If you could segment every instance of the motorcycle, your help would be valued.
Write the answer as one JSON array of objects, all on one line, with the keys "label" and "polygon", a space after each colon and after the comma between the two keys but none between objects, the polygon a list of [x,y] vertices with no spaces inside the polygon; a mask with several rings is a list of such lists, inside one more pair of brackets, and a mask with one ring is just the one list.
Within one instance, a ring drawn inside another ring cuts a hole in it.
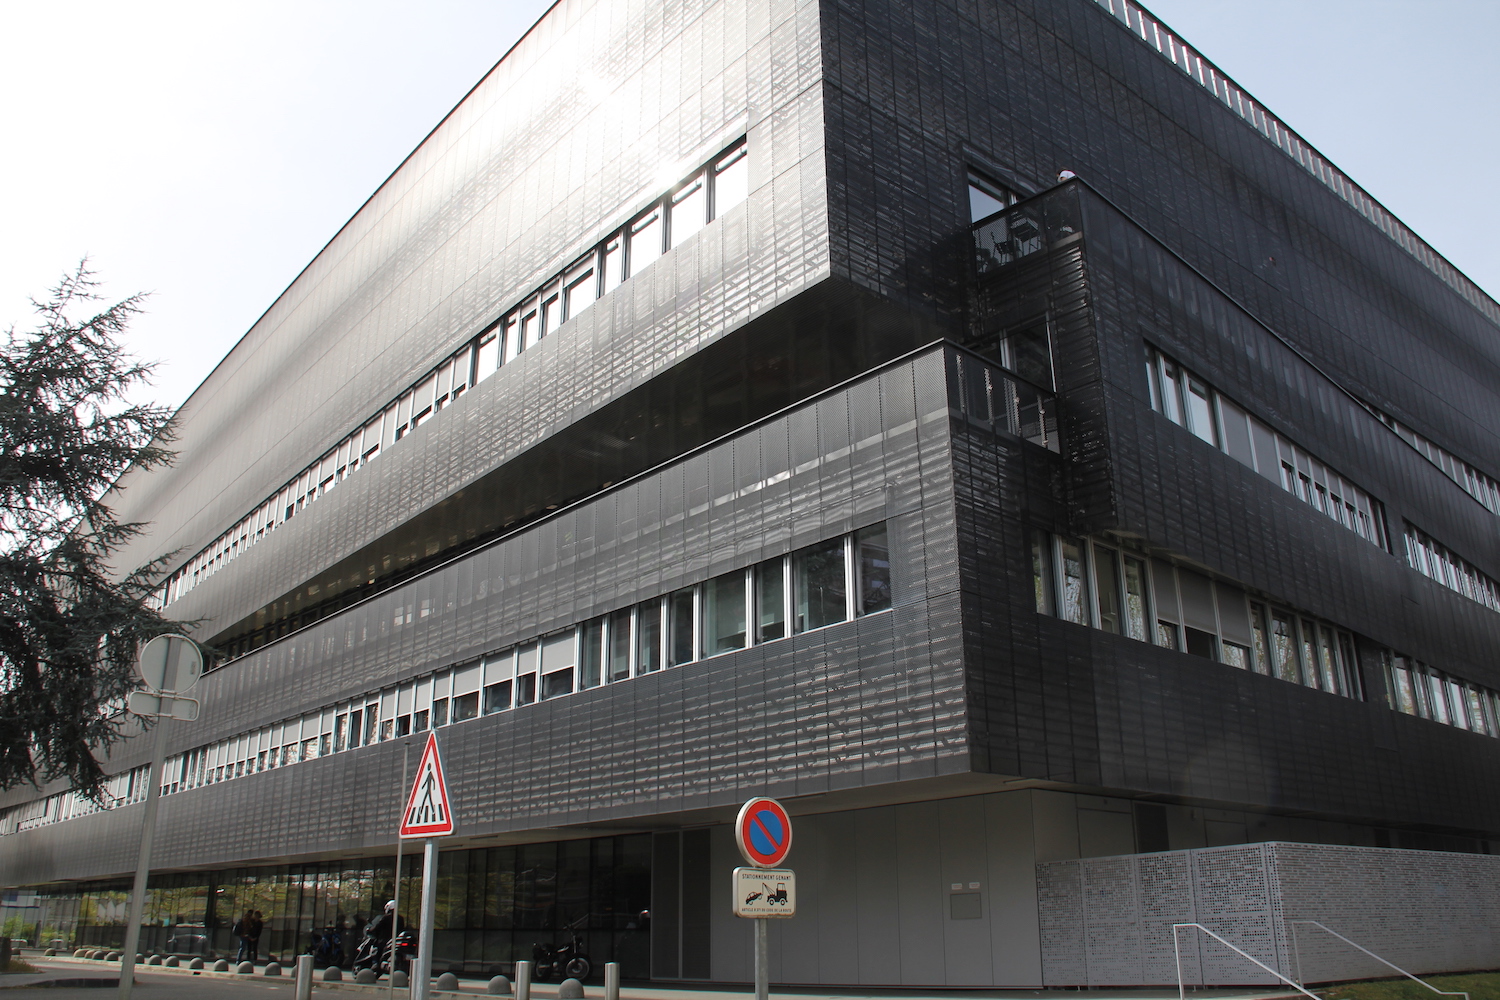
[{"label": "motorcycle", "polygon": [[315,964],[327,967],[344,965],[344,952],[341,934],[334,927],[324,930],[313,929],[308,953],[314,956]]},{"label": "motorcycle", "polygon": [[410,967],[415,958],[417,946],[417,938],[414,931],[404,930],[382,948],[377,940],[367,935],[363,938],[355,953],[353,968],[355,972],[368,968],[373,970],[378,977],[387,975],[393,970],[409,973]]},{"label": "motorcycle", "polygon": [[582,939],[575,932],[566,944],[559,946],[546,943],[538,943],[533,945],[533,977],[539,981],[547,981],[555,976],[560,979],[565,978],[586,979],[592,970],[592,965],[584,951]]}]

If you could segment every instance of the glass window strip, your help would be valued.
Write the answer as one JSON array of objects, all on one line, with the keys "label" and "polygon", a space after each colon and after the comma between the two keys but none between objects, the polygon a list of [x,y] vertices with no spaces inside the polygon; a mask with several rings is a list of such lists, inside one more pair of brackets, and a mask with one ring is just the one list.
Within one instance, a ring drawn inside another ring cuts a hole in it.
[{"label": "glass window strip", "polygon": [[[1381,503],[1252,415],[1242,407],[1217,391],[1213,386],[1148,344],[1146,348],[1149,393],[1152,409],[1208,443],[1279,484],[1282,488],[1340,525],[1381,548],[1388,548],[1381,527],[1383,520]],[[1276,455],[1262,454],[1256,440],[1275,445]],[[1233,449],[1230,443],[1248,436],[1250,448]],[[1228,428],[1223,425],[1228,420],[1248,422],[1243,428]],[[1347,502],[1349,511],[1339,506]]]},{"label": "glass window strip", "polygon": [[[176,794],[204,785],[411,735],[615,683],[647,673],[788,638],[787,617],[794,611],[802,621],[796,631],[803,633],[891,610],[890,556],[886,521],[642,602],[429,674],[256,730],[167,757],[163,772],[163,794]],[[0,837],[8,830],[7,819],[28,808],[55,809],[75,793],[63,792],[0,812]],[[636,670],[617,668],[619,649],[629,650],[633,628],[636,650]],[[471,671],[473,689],[452,695],[455,676]],[[641,630],[642,615],[656,614],[655,627]],[[207,761],[234,758],[226,767],[207,767]],[[791,608],[791,587],[798,587],[803,595]],[[118,795],[104,809],[133,801]],[[590,643],[598,644],[598,671]],[[552,650],[571,650],[562,660]]]}]

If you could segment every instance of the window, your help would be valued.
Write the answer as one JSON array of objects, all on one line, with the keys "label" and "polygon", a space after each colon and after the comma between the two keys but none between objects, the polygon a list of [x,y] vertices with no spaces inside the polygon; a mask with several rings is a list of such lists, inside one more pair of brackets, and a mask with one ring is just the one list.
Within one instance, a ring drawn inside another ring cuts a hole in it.
[{"label": "window", "polygon": [[545,638],[542,642],[540,654],[541,686],[540,696],[544,699],[572,693],[574,689],[577,652],[577,630],[569,629]]},{"label": "window", "polygon": [[859,579],[859,613],[863,615],[875,613],[890,608],[892,602],[888,537],[885,522],[858,531],[855,541]]},{"label": "window", "polygon": [[708,582],[704,589],[703,656],[710,656],[744,647],[747,643],[746,608],[746,573],[742,570],[722,575]]},{"label": "window", "polygon": [[1218,446],[1219,440],[1214,413],[1211,391],[1206,384],[1195,378],[1190,378],[1186,380],[1187,396],[1188,428],[1197,436],[1208,443]]},{"label": "window", "polygon": [[604,662],[605,654],[604,645],[605,619],[600,617],[587,622],[582,628],[580,636],[579,690],[587,689],[600,685],[604,679]]},{"label": "window", "polygon": [[1053,573],[1052,566],[1051,537],[1048,533],[1034,529],[1030,532],[1032,567],[1034,582],[1036,611],[1040,613],[1050,615],[1055,613],[1053,601],[1052,588]]},{"label": "window", "polygon": [[602,283],[602,294],[606,294],[618,287],[624,281],[623,264],[623,240],[621,235],[617,234],[604,243],[601,253]]},{"label": "window", "polygon": [[493,333],[482,339],[477,352],[477,356],[475,377],[476,381],[482,380],[495,371],[499,365],[499,351],[500,343],[498,334]]},{"label": "window", "polygon": [[534,642],[518,648],[516,658],[516,673],[515,682],[516,706],[532,705],[537,699],[537,676],[539,656],[539,646]]},{"label": "window", "polygon": [[511,708],[512,680],[506,680],[486,685],[483,689],[483,711],[486,715],[495,713]]},{"label": "window", "polygon": [[971,222],[978,222],[1016,203],[1018,197],[1014,192],[974,171],[968,173],[968,196]]},{"label": "window", "polygon": [[663,239],[661,210],[657,206],[628,226],[628,243],[627,277],[633,277],[639,274],[662,254]]},{"label": "window", "polygon": [[611,682],[623,680],[631,676],[631,656],[633,611],[627,608],[612,613],[608,619],[608,677]]},{"label": "window", "polygon": [[746,146],[742,143],[718,159],[713,168],[714,181],[712,217],[717,218],[745,200],[748,195],[748,159]]},{"label": "window", "polygon": [[1125,619],[1126,633],[1129,637],[1143,642],[1149,641],[1147,626],[1148,615],[1146,589],[1147,572],[1144,562],[1139,559],[1127,556],[1124,559],[1125,602]]},{"label": "window", "polygon": [[662,605],[660,600],[651,600],[637,606],[636,623],[637,634],[636,655],[636,675],[652,672],[662,668]]},{"label": "window", "polygon": [[439,698],[433,700],[432,707],[432,725],[434,729],[443,727],[447,725],[449,721],[449,700],[446,698]]},{"label": "window", "polygon": [[467,694],[455,696],[452,701],[454,722],[466,721],[477,717],[479,710],[479,692],[471,692]]},{"label": "window", "polygon": [[564,278],[563,320],[570,320],[591,306],[597,297],[598,284],[595,274],[594,254],[591,254],[573,267]]},{"label": "window", "polygon": [[1119,563],[1117,554],[1114,550],[1100,546],[1094,546],[1095,591],[1097,595],[1099,627],[1105,631],[1118,634],[1122,633],[1122,612],[1119,582]]},{"label": "window", "polygon": [[1214,389],[1211,385],[1149,346],[1146,350],[1148,383],[1152,407],[1173,422],[1247,466],[1338,523],[1381,548],[1386,548],[1380,503]]},{"label": "window", "polygon": [[675,591],[668,599],[668,608],[670,620],[670,665],[675,666],[692,661],[695,657],[694,626],[696,615],[696,588],[690,587]]},{"label": "window", "polygon": [[542,302],[542,317],[537,335],[538,339],[554,332],[562,320],[561,302],[560,293],[554,284],[544,295]]},{"label": "window", "polygon": [[795,589],[795,623],[797,632],[803,632],[845,620],[847,616],[847,587],[844,557],[844,540],[840,538],[810,546],[793,555]]},{"label": "window", "polygon": [[1084,553],[1081,544],[1075,540],[1063,537],[1059,539],[1059,550],[1062,569],[1061,606],[1061,617],[1077,624],[1090,624],[1088,617],[1088,590],[1085,574]]},{"label": "window", "polygon": [[708,206],[707,189],[704,175],[698,175],[687,182],[670,200],[670,232],[671,246],[675,248],[705,225]]},{"label": "window", "polygon": [[765,642],[786,637],[785,576],[785,561],[782,557],[760,563],[755,569],[757,642]]}]

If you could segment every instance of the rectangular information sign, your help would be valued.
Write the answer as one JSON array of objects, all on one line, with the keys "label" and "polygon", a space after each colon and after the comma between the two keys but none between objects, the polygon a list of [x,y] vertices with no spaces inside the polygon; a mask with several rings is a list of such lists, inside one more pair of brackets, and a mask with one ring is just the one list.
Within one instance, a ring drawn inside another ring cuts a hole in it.
[{"label": "rectangular information sign", "polygon": [[789,869],[767,869],[756,867],[736,867],[733,872],[733,911],[736,916],[750,918],[788,918],[796,914],[795,872]]}]

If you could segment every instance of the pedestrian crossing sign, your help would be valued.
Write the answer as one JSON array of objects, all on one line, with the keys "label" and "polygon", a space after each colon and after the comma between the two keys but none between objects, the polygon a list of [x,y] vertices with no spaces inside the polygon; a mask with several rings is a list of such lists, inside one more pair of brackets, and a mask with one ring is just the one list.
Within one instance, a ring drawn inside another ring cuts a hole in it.
[{"label": "pedestrian crossing sign", "polygon": [[454,823],[442,764],[435,732],[430,734],[403,813],[399,834],[402,839],[428,838],[451,835],[454,831]]}]

